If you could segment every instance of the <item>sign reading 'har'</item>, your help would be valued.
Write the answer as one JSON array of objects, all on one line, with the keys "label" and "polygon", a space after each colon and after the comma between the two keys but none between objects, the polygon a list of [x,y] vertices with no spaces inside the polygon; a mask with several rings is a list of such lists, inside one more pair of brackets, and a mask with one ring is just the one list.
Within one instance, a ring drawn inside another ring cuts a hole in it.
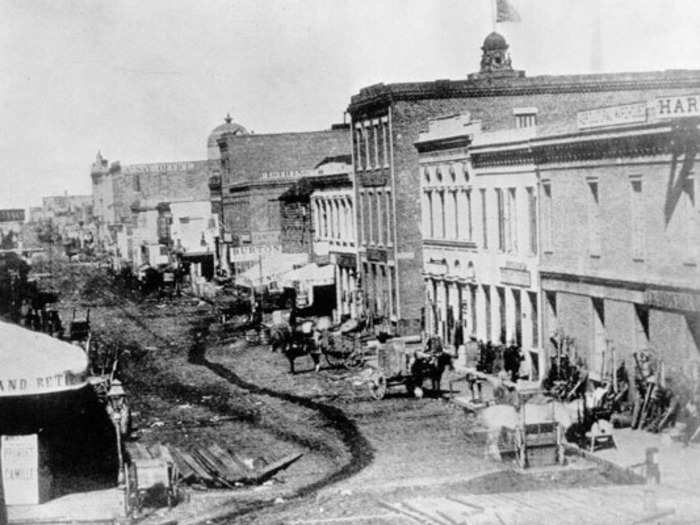
[{"label": "sign reading 'har'", "polygon": [[664,97],[655,99],[655,111],[657,118],[664,119],[686,117],[700,117],[700,95],[686,95],[684,96]]}]

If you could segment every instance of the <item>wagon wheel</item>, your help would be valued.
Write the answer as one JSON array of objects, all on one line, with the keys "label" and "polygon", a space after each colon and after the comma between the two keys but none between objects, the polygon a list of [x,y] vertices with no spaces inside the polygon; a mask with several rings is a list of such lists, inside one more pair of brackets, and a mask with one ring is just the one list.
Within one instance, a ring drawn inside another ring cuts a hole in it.
[{"label": "wagon wheel", "polygon": [[365,362],[365,358],[363,352],[358,350],[353,349],[353,350],[349,355],[344,358],[343,366],[350,370],[356,369],[362,366]]},{"label": "wagon wheel", "polygon": [[371,380],[369,384],[369,388],[370,394],[374,399],[379,400],[383,399],[386,394],[387,388],[387,384],[386,377],[381,373]]},{"label": "wagon wheel", "polygon": [[343,366],[347,369],[351,370],[356,369],[362,366],[365,362],[365,358],[361,343],[356,337],[349,346],[348,352],[345,356]]},{"label": "wagon wheel", "polygon": [[346,358],[344,354],[344,349],[342,344],[342,340],[339,345],[335,338],[330,338],[328,347],[323,350],[324,355],[326,360],[331,367],[338,368],[345,365]]}]

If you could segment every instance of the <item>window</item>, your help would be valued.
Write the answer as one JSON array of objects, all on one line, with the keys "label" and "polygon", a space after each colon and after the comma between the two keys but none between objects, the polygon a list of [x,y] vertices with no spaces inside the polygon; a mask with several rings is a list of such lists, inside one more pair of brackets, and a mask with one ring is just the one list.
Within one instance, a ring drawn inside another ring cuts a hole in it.
[{"label": "window", "polygon": [[633,260],[641,262],[644,258],[644,251],[645,237],[644,233],[645,225],[644,226],[645,217],[643,204],[642,183],[641,176],[630,176],[630,211],[631,225],[630,230],[632,237],[631,241],[632,255]]},{"label": "window", "polygon": [[453,212],[453,222],[454,226],[451,230],[451,235],[453,239],[458,239],[460,235],[459,226],[459,216],[458,195],[458,191],[452,191],[451,194],[452,198]]},{"label": "window", "polygon": [[551,253],[553,249],[552,238],[552,232],[553,224],[552,219],[553,211],[552,190],[550,182],[543,182],[542,186],[544,199],[542,212],[543,246],[544,253]]},{"label": "window", "polygon": [[491,306],[490,285],[483,285],[484,300],[485,312],[485,329],[486,331],[485,336],[487,340],[491,340],[492,336],[492,323]]},{"label": "window", "polygon": [[470,283],[469,287],[470,293],[470,300],[469,304],[470,312],[470,332],[472,335],[476,335],[477,321],[477,315],[476,308],[477,302],[476,300],[477,286]]},{"label": "window", "polygon": [[374,159],[374,167],[377,168],[380,166],[381,153],[380,152],[380,146],[382,145],[382,141],[379,136],[380,129],[378,121],[374,121],[372,128],[373,130],[373,134],[374,150],[375,154]]},{"label": "window", "polygon": [[429,238],[434,238],[434,219],[433,198],[432,200],[433,192],[429,190],[424,192],[425,214],[425,231],[424,235]]},{"label": "window", "polygon": [[133,179],[133,183],[134,191],[139,192],[141,191],[141,183],[140,174],[136,173],[138,174],[134,174]]},{"label": "window", "polygon": [[473,238],[473,230],[472,213],[471,190],[465,190],[466,201],[466,205],[467,227],[467,239],[472,242]]},{"label": "window", "polygon": [[370,134],[371,130],[370,121],[363,122],[363,132],[365,148],[365,169],[370,169],[372,166],[372,159],[373,157],[371,147],[371,139]]},{"label": "window", "polygon": [[445,204],[445,196],[444,191],[438,191],[439,201],[439,211],[440,215],[439,217],[440,225],[439,238],[445,239],[446,227]]},{"label": "window", "polygon": [[383,162],[385,167],[389,167],[389,150],[390,146],[389,135],[389,131],[388,118],[385,116],[382,120],[382,125],[383,147]]},{"label": "window", "polygon": [[518,237],[517,214],[516,188],[509,188],[507,196],[508,196],[506,216],[507,216],[507,243],[508,251],[517,252],[518,248]]},{"label": "window", "polygon": [[382,206],[382,201],[383,195],[381,191],[377,191],[375,194],[376,206],[375,222],[376,224],[376,241],[379,245],[384,243],[383,233],[384,235],[384,226],[386,218],[384,206]]},{"label": "window", "polygon": [[503,193],[502,189],[495,189],[496,196],[497,202],[497,216],[498,238],[498,249],[503,252],[506,251],[505,221],[505,207],[504,202]]},{"label": "window", "polygon": [[597,179],[588,179],[587,181],[589,192],[589,196],[587,209],[588,219],[589,249],[589,253],[591,257],[600,257],[601,252],[600,239],[600,220],[599,189]]},{"label": "window", "polygon": [[488,234],[487,211],[486,189],[480,189],[481,199],[481,214],[482,232],[483,248],[486,249],[488,248]]},{"label": "window", "polygon": [[528,223],[529,245],[530,253],[534,255],[537,254],[537,217],[536,198],[533,187],[527,187],[528,211]]},{"label": "window", "polygon": [[363,147],[363,142],[362,129],[360,124],[357,123],[355,133],[355,152],[356,158],[355,160],[357,169],[360,170],[364,167],[363,160],[363,153],[362,155]]},{"label": "window", "polygon": [[516,128],[536,127],[537,121],[536,119],[537,115],[537,108],[531,107],[527,107],[523,108],[515,108],[513,111],[515,118],[515,124]]},{"label": "window", "polygon": [[538,305],[538,297],[536,292],[527,292],[530,304],[530,316],[532,332],[531,331],[532,344],[533,348],[539,346],[539,332]]},{"label": "window", "polygon": [[373,232],[374,226],[374,221],[376,221],[375,215],[372,209],[373,205],[373,191],[368,191],[366,195],[366,211],[367,209],[366,221],[367,235],[366,239],[368,244],[373,244],[375,241]]},{"label": "window", "polygon": [[387,190],[384,192],[385,196],[386,224],[386,244],[391,246],[393,243],[393,235],[394,231],[393,226],[393,206],[391,194],[391,191]]},{"label": "window", "polygon": [[506,310],[505,287],[496,287],[497,295],[498,306],[499,328],[499,332],[498,341],[502,344],[506,344]]}]

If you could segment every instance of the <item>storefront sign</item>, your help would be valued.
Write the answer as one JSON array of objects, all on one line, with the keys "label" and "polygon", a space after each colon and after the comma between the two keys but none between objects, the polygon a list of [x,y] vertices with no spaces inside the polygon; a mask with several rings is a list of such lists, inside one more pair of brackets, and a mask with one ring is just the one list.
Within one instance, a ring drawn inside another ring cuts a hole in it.
[{"label": "storefront sign", "polygon": [[647,106],[645,102],[600,108],[594,109],[577,113],[577,124],[579,129],[585,129],[603,127],[624,124],[628,124],[646,122],[647,118]]},{"label": "storefront sign", "polygon": [[389,178],[387,173],[381,172],[373,172],[371,173],[360,173],[359,176],[360,185],[363,186],[368,187],[385,186],[389,184]]},{"label": "storefront sign", "polygon": [[386,250],[374,248],[368,248],[366,254],[367,260],[370,261],[383,262],[387,262],[388,259]]},{"label": "storefront sign", "polygon": [[657,118],[664,119],[686,117],[696,117],[700,116],[700,95],[685,95],[687,96],[664,97],[656,99],[654,109]]},{"label": "storefront sign", "polygon": [[158,172],[162,173],[169,172],[181,172],[195,169],[198,163],[192,162],[171,162],[169,163],[139,164],[127,165],[122,168],[123,173],[154,173]]},{"label": "storefront sign", "polygon": [[693,294],[681,292],[677,292],[657,290],[646,290],[645,295],[645,303],[652,306],[666,309],[690,311],[700,311],[700,294]]},{"label": "storefront sign", "polygon": [[28,435],[2,436],[1,445],[1,455],[5,505],[33,505],[39,503],[39,451],[37,434]]},{"label": "storefront sign", "polygon": [[260,178],[263,180],[296,179],[301,178],[301,177],[314,175],[316,171],[308,169],[302,170],[296,170],[274,171],[270,171],[262,172]]},{"label": "storefront sign", "polygon": [[86,373],[76,374],[66,371],[66,372],[55,374],[49,376],[31,377],[4,377],[0,375],[0,397],[7,396],[24,395],[41,394],[73,389],[78,388],[86,383]]},{"label": "storefront sign", "polygon": [[522,287],[529,287],[531,284],[531,276],[529,271],[505,267],[500,267],[500,277],[501,283]]},{"label": "storefront sign", "polygon": [[356,259],[355,255],[343,253],[336,253],[335,256],[336,264],[340,267],[355,269],[356,267]]}]

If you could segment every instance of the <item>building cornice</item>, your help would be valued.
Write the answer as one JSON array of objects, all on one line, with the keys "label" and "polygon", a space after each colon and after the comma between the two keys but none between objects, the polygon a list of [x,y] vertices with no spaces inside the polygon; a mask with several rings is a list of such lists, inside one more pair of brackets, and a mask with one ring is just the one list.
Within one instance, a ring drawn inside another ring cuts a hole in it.
[{"label": "building cornice", "polygon": [[460,80],[439,80],[424,82],[387,84],[380,83],[361,89],[359,93],[352,96],[348,111],[353,114],[379,106],[386,106],[395,101],[408,100],[491,97],[498,96],[520,96],[529,95],[598,92],[612,91],[693,88],[700,88],[700,70],[669,70],[650,72],[544,76],[528,77],[508,77],[486,76]]},{"label": "building cornice", "polygon": [[545,280],[552,280],[570,282],[589,285],[595,285],[629,290],[643,292],[654,290],[681,293],[700,294],[700,289],[688,287],[633,281],[616,278],[577,274],[547,270],[540,270],[540,279],[543,284]]}]

